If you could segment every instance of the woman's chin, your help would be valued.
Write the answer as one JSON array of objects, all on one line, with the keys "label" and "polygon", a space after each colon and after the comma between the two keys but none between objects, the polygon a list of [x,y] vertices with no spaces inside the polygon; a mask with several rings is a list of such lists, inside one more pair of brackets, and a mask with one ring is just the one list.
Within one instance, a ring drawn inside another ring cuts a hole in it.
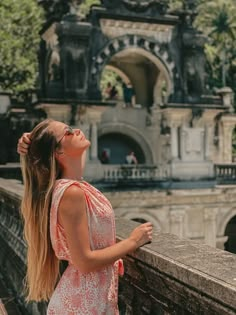
[{"label": "woman's chin", "polygon": [[91,146],[91,142],[87,139],[86,140],[87,144],[86,149]]}]

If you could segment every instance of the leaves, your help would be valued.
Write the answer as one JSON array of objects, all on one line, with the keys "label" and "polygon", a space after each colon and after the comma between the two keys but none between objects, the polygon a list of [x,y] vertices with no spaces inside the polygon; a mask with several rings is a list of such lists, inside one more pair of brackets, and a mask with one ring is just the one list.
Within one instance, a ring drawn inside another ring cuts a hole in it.
[{"label": "leaves", "polygon": [[234,49],[236,38],[236,9],[234,0],[215,0],[213,1],[203,2],[198,7],[198,16],[196,20],[196,27],[210,38],[210,43],[206,48],[206,55],[212,71],[211,85],[220,86],[230,85],[234,90],[234,76],[232,76],[232,66],[236,57],[234,53]]},{"label": "leaves", "polygon": [[79,10],[80,12],[78,13],[82,16],[86,16],[89,12],[91,6],[94,5],[98,5],[102,2],[99,0],[85,0],[81,5]]},{"label": "leaves", "polygon": [[43,20],[43,13],[40,7],[37,5],[36,0],[5,0],[0,3],[0,54],[0,89],[11,92],[15,94],[26,89],[34,88],[38,65],[37,62],[37,55],[40,39],[39,32],[42,26]]}]

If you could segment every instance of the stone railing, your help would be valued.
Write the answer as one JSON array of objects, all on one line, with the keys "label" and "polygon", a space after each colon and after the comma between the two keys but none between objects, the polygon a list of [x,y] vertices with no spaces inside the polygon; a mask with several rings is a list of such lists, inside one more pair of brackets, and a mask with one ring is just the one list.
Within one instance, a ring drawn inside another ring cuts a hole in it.
[{"label": "stone railing", "polygon": [[[120,280],[119,299],[120,315],[165,314],[182,314],[233,315],[236,311],[236,256],[230,253],[204,245],[198,242],[182,239],[170,234],[159,233],[154,230],[153,243],[143,247],[124,258],[125,274]],[[22,185],[18,181],[0,179],[0,266],[0,280],[6,285],[6,294],[0,298],[8,308],[7,300],[15,304],[19,311],[13,315],[45,315],[46,309],[46,304],[25,304],[22,289],[22,283],[26,268],[25,263],[25,244],[22,238],[22,225],[18,210],[22,192]],[[137,223],[120,218],[116,218],[117,241],[126,238]]]},{"label": "stone railing", "polygon": [[150,181],[157,181],[166,180],[170,178],[170,169],[168,165],[162,165],[158,166],[154,165],[127,165],[123,164],[125,165],[109,165],[103,166],[104,172],[104,179],[102,179],[106,182],[139,181],[141,180],[145,182]]},{"label": "stone railing", "polygon": [[234,163],[230,164],[215,164],[214,167],[215,176],[218,184],[235,184],[236,182],[236,164]]},{"label": "stone railing", "polygon": [[46,314],[46,305],[42,303],[32,303],[26,304],[24,298],[24,288],[23,283],[26,270],[26,246],[23,237],[23,229],[22,222],[19,211],[21,197],[23,191],[23,187],[20,181],[0,178],[0,267],[0,284],[5,290],[1,294],[0,299],[4,305],[8,314],[11,315],[42,315]]}]

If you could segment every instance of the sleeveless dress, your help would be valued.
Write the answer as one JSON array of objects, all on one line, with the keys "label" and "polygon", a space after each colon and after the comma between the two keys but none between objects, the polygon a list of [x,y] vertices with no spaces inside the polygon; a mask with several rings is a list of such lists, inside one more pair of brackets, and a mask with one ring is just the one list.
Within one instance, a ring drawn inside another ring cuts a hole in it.
[{"label": "sleeveless dress", "polygon": [[69,263],[58,283],[49,303],[47,311],[47,315],[118,315],[119,313],[117,304],[118,300],[118,278],[119,274],[123,274],[123,263],[121,259],[112,264],[93,272],[83,273],[77,268],[73,264],[66,239],[63,227],[59,224],[57,215],[59,204],[65,190],[71,185],[77,185],[83,190],[85,197],[91,250],[101,249],[115,244],[116,239],[114,213],[110,203],[103,194],[90,184],[84,181],[80,182],[66,179],[61,179],[56,181],[53,193],[50,214],[50,235],[53,248],[58,259],[63,260],[67,260]]}]

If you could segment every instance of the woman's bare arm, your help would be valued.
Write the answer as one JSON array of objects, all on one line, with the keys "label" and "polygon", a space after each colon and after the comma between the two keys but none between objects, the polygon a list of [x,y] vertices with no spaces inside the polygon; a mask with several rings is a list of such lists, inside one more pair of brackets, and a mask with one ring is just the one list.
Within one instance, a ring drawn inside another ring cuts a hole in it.
[{"label": "woman's bare arm", "polygon": [[115,262],[115,261],[148,242],[152,240],[152,223],[147,223],[143,224],[134,229],[129,238],[106,248],[92,251],[90,247],[88,225],[84,192],[77,185],[71,185],[65,192],[60,203],[59,210],[59,223],[63,226],[72,258],[73,264],[83,272],[90,272],[104,267]]}]

